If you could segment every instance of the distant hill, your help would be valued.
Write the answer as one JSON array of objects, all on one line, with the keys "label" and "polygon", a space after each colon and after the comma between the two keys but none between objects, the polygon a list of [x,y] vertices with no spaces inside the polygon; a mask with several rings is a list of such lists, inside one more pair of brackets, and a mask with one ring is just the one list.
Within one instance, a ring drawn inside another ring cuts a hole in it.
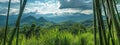
[{"label": "distant hill", "polygon": [[5,25],[6,20],[5,22],[6,19],[6,16],[0,15],[0,25]]},{"label": "distant hill", "polygon": [[48,20],[47,20],[43,17],[41,17],[37,20],[40,22],[48,22]]},{"label": "distant hill", "polygon": [[38,19],[38,18],[43,17],[47,20],[52,21],[56,23],[64,22],[65,21],[70,20],[74,21],[79,22],[90,19],[91,18],[93,18],[93,15],[91,14],[88,15],[84,14],[76,13],[72,13],[58,14],[38,14],[35,12],[32,12],[23,14],[24,16],[21,17],[26,17],[31,15],[32,16],[33,16]]},{"label": "distant hill", "polygon": [[94,21],[92,20],[94,19],[90,19],[86,20],[80,23],[83,24],[85,26],[92,26]]},{"label": "distant hill", "polygon": [[[54,16],[54,14],[38,14],[40,15],[36,14],[34,13],[36,12],[32,13],[34,12],[31,13],[23,14],[21,21],[21,25],[28,24],[36,23],[38,25],[43,25],[41,26],[45,25],[59,23],[66,22],[67,21],[80,22],[93,18],[93,16],[91,15],[80,14],[76,13],[70,14],[62,14],[59,16]],[[15,25],[15,23],[17,19],[18,16],[16,15],[10,15],[9,20],[9,25],[11,26]],[[0,15],[0,26],[5,26],[6,18],[6,16]]]},{"label": "distant hill", "polygon": [[50,24],[50,25],[54,24],[52,22],[48,21],[43,17],[38,18],[38,19],[33,16],[29,15],[31,16],[24,17],[21,21],[21,25],[28,24],[36,23],[37,25],[41,26],[45,26]]},{"label": "distant hill", "polygon": [[[44,26],[43,25],[49,24],[47,23],[51,24],[54,22],[48,21],[45,19],[43,18],[45,17],[41,17],[38,19],[33,16],[29,15],[31,16],[27,16],[21,19],[21,25],[28,24],[36,23],[36,24]],[[17,15],[13,16],[13,15],[9,17],[9,26],[14,26],[16,21],[17,17],[14,17]],[[0,26],[5,26],[6,22],[6,16],[0,15]]]},{"label": "distant hill", "polygon": [[70,20],[73,21],[77,22],[81,22],[85,20],[87,20],[93,18],[93,16],[91,15],[79,14],[73,13],[75,14],[68,15],[70,14],[63,14],[62,16],[58,16],[52,17],[47,18],[48,20],[58,23]]},{"label": "distant hill", "polygon": [[25,17],[21,19],[21,23],[32,23],[37,21],[37,19],[36,18],[32,16],[27,16],[29,17]]}]

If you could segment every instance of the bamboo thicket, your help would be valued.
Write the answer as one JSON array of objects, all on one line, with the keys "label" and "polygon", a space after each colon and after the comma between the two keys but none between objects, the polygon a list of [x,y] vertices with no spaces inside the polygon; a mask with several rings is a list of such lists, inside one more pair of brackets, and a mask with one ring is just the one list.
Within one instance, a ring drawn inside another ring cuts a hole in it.
[{"label": "bamboo thicket", "polygon": [[99,37],[99,41],[98,41],[100,45],[111,45],[109,44],[115,45],[119,45],[119,43],[116,37],[116,34],[119,39],[120,37],[119,38],[120,33],[119,35],[120,29],[120,23],[119,25],[120,21],[120,17],[118,13],[118,11],[116,5],[116,0],[93,0],[93,5],[94,19],[94,40],[95,38],[94,42],[95,40],[94,44],[97,45],[96,43],[97,39],[96,38],[96,33],[98,32],[96,32],[98,29]]},{"label": "bamboo thicket", "polygon": [[20,0],[20,8],[18,17],[16,22],[15,27],[13,31],[8,44],[11,45],[12,44],[12,40],[13,40],[16,33],[17,33],[16,45],[18,45],[19,32],[20,21],[23,13],[24,11],[25,5],[26,7],[27,0]]}]

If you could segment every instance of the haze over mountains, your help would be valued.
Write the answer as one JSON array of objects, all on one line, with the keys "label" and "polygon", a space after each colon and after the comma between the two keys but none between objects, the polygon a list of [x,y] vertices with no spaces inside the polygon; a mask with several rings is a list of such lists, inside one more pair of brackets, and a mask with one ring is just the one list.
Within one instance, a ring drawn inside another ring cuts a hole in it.
[{"label": "haze over mountains", "polygon": [[[21,25],[25,24],[29,24],[36,23],[39,25],[43,25],[49,23],[50,24],[59,23],[67,21],[80,22],[87,20],[92,19],[93,16],[91,15],[82,14],[76,13],[66,14],[62,14],[59,16],[56,14],[57,15],[53,14],[37,14],[34,12],[29,13],[23,14],[21,21]],[[10,15],[9,20],[9,25],[14,25],[16,21],[17,17],[17,15]],[[6,16],[2,15],[0,15],[0,26],[4,26],[6,21]]]}]

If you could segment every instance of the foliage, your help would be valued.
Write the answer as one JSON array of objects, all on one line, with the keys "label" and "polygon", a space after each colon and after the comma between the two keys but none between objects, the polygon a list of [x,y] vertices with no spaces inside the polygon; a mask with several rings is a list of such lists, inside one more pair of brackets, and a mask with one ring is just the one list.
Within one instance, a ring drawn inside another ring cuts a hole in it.
[{"label": "foliage", "polygon": [[[20,31],[19,34],[20,32],[19,37],[19,43],[17,44],[24,45],[87,45],[85,44],[89,45],[93,45],[93,34],[90,32],[84,30],[87,29],[80,24],[76,23],[74,24],[73,24],[69,27],[67,27],[71,29],[70,30],[68,29],[59,30],[61,29],[59,28],[66,25],[58,26],[60,27],[55,26],[53,27],[49,26],[52,28],[47,27],[49,28],[39,27],[41,26],[36,26],[36,24],[32,24],[31,26],[27,25],[26,25],[21,28],[20,27]],[[16,37],[15,37],[12,42],[12,45],[15,45],[16,43]],[[10,31],[14,30],[12,29],[9,31],[9,34],[13,33],[11,32]],[[29,36],[27,35],[25,34],[29,34]],[[74,31],[75,30],[77,31]],[[83,32],[84,31],[86,32]],[[4,33],[3,34],[4,36]]]}]

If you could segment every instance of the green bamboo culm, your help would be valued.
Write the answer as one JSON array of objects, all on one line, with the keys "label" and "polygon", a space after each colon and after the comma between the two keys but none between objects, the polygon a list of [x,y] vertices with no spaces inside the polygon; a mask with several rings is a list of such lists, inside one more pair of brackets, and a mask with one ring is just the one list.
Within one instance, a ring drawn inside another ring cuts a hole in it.
[{"label": "green bamboo culm", "polygon": [[[119,31],[120,33],[119,29],[120,30],[119,26],[120,28],[120,20],[118,19],[120,19],[117,8],[116,7],[116,0],[93,0],[93,5],[94,19],[94,42],[95,40],[94,45],[98,45],[95,43],[97,42],[96,35],[96,30],[98,30],[99,36],[98,34],[99,38],[99,41],[98,41],[100,45],[111,45],[109,44],[114,45],[119,45],[119,43],[116,43],[119,41],[116,41],[116,36],[115,35],[119,36],[119,34],[120,36]],[[104,18],[102,14],[104,14],[106,18]],[[117,37],[119,38],[120,38],[120,37]]]},{"label": "green bamboo culm", "polygon": [[97,40],[96,36],[97,32],[96,29],[97,31],[96,26],[97,26],[96,23],[96,18],[95,7],[95,0],[93,0],[93,7],[94,19],[94,31],[93,29],[94,35],[94,45],[97,45]]},{"label": "green bamboo culm", "polygon": [[108,33],[106,32],[108,35],[107,39],[108,37],[107,41],[107,45],[109,45],[110,39],[111,38],[112,38],[111,41],[112,39],[112,44],[114,45],[115,41],[114,43],[113,37],[111,31],[111,25],[112,27],[111,23],[111,19],[109,23],[109,16],[107,15],[107,11],[105,10],[107,10],[106,6],[108,5],[105,4],[106,0],[102,0],[102,3],[104,14],[106,18],[105,21],[106,19],[105,25],[106,23],[106,29],[107,27],[106,31],[107,29]]},{"label": "green bamboo culm", "polygon": [[4,42],[3,45],[6,45],[7,36],[8,24],[9,14],[10,10],[11,0],[9,0],[8,7],[7,15],[6,20],[5,32]]},{"label": "green bamboo culm", "polygon": [[27,2],[27,0],[20,0],[20,8],[18,17],[16,22],[15,27],[13,31],[8,44],[11,45],[12,45],[12,40],[13,40],[16,33],[17,33],[16,45],[18,45],[18,43],[19,31],[20,21],[25,7]]},{"label": "green bamboo culm", "polygon": [[[19,23],[18,23],[18,28],[16,29],[17,36],[16,36],[17,38],[16,38],[16,45],[18,45],[18,41],[19,41],[19,26],[20,26],[20,21],[19,21]],[[23,11],[19,10],[19,17],[22,17],[22,16],[20,16],[20,15],[22,15]],[[21,8],[23,2],[22,2],[23,0],[20,0],[20,10],[22,7]],[[23,9],[24,10],[24,9]],[[20,20],[20,19],[19,20]]]},{"label": "green bamboo culm", "polygon": [[[106,11],[108,7],[106,9],[107,4],[106,6],[106,0],[102,0],[102,3],[104,14],[106,18],[105,21],[106,19],[105,25],[106,23],[106,29],[107,27],[106,31],[107,29],[108,33],[106,32],[108,36],[107,39],[108,37],[107,42],[107,43],[105,44],[110,45],[110,38],[113,38],[111,40],[112,44],[112,45],[116,44],[115,43],[114,37],[113,37],[111,31],[112,33],[111,26],[112,26],[111,23],[111,19],[109,17],[108,15],[110,15],[106,13],[108,12]],[[109,18],[110,20],[109,22]],[[108,9],[108,11],[109,11],[109,10]]]},{"label": "green bamboo culm", "polygon": [[[112,24],[112,33],[113,35],[111,36],[115,37],[114,36],[115,33],[113,32],[118,31],[116,32],[119,40],[120,36],[119,38],[120,33],[119,35],[120,30],[119,32],[120,28],[119,29],[120,25],[119,23],[120,23],[117,17],[119,15],[115,13],[119,11],[115,11],[117,10],[113,7],[117,6],[114,4],[116,2],[113,2],[117,0],[107,0],[107,4],[109,8],[108,9],[111,17],[108,18],[111,18]],[[113,38],[113,39],[114,39],[115,38]],[[117,43],[116,42],[116,44],[117,44]],[[119,43],[118,42],[118,44],[119,44]]]},{"label": "green bamboo culm", "polygon": [[95,14],[97,19],[96,18],[97,24],[98,25],[96,25],[98,29],[97,28],[99,35],[99,39],[100,45],[104,45],[103,40],[103,36],[102,29],[102,25],[101,21],[102,23],[101,17],[102,13],[101,15],[101,5],[100,7],[101,3],[100,5],[100,0],[95,0],[95,12],[93,12],[97,14]]},{"label": "green bamboo culm", "polygon": [[105,30],[108,30],[108,34],[107,32],[108,36],[107,38],[109,39],[107,39],[108,43],[108,45],[110,45],[110,38],[111,40],[112,45],[116,44],[115,43],[114,36],[113,37],[114,33],[112,33],[113,29],[112,31],[112,24],[111,26],[112,22],[110,14],[109,16],[110,12],[109,14],[109,8],[108,10],[109,6],[107,4],[109,3],[107,2],[109,1],[106,0],[102,1],[105,14],[106,19],[107,29]]}]

